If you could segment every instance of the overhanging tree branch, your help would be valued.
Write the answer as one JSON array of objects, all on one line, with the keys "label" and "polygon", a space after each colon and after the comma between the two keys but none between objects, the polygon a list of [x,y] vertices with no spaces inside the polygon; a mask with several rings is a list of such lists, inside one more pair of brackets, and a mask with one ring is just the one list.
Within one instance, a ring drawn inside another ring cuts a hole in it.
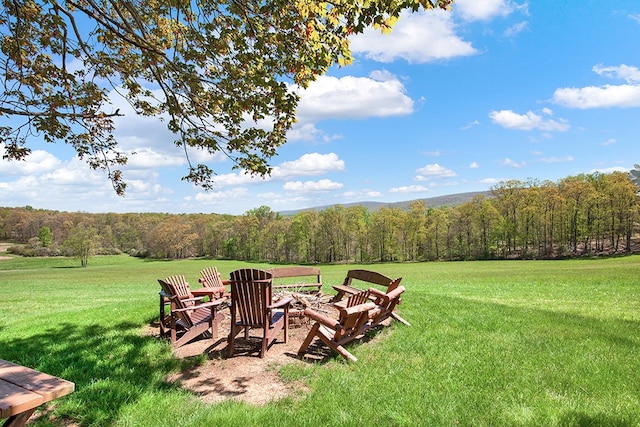
[{"label": "overhanging tree branch", "polygon": [[[5,91],[0,96],[0,116],[9,119],[9,125],[0,128],[2,135],[8,136],[3,157],[8,160],[23,159],[29,152],[29,138],[37,133],[49,142],[62,142],[72,145],[91,167],[105,170],[118,194],[122,194],[126,185],[120,171],[114,168],[127,162],[113,135],[113,118],[121,115],[119,111],[106,111],[109,90],[121,93],[139,115],[168,116],[167,127],[177,138],[169,142],[183,148],[190,168],[185,178],[209,189],[216,171],[208,165],[190,163],[188,147],[213,153],[222,151],[239,168],[262,175],[270,172],[269,160],[286,141],[287,133],[294,124],[298,99],[288,82],[305,87],[335,64],[346,65],[351,61],[349,37],[372,25],[385,30],[390,28],[403,10],[447,8],[453,0],[366,0],[320,2],[313,0],[219,0],[156,2],[129,0],[3,0],[4,9],[0,10],[0,63]],[[159,87],[163,96],[154,97],[150,85]],[[71,62],[82,65],[77,69],[69,70]],[[260,125],[267,118],[269,126]]]}]

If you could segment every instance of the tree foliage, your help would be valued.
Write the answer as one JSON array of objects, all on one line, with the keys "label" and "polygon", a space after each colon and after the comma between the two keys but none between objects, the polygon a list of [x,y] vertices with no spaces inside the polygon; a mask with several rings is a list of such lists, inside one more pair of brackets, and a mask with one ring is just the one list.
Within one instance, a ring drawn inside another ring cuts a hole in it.
[{"label": "tree foliage", "polygon": [[[106,214],[70,213],[19,208],[0,208],[0,239],[21,243],[37,241],[41,227],[49,227],[55,237],[50,254],[55,254],[56,244],[63,241],[67,253],[75,256],[120,253],[157,258],[181,258],[197,256],[253,261],[302,264],[358,262],[538,258],[552,259],[566,257],[638,253],[640,249],[640,200],[635,187],[623,172],[584,174],[565,178],[556,183],[508,181],[497,185],[489,196],[481,195],[455,206],[429,207],[422,201],[415,201],[405,210],[394,207],[384,207],[372,212],[361,206],[334,206],[320,211],[310,210],[284,217],[264,205],[239,216],[208,214],[175,215],[171,214]],[[28,255],[47,255],[43,249],[20,252],[17,244],[13,252]]]},{"label": "tree foliage", "polygon": [[640,187],[640,165],[636,164],[635,164],[633,169],[629,171],[628,176],[632,183],[633,182],[636,186]]},{"label": "tree foliage", "polygon": [[153,0],[3,0],[0,15],[0,66],[3,87],[0,96],[0,136],[4,142],[4,160],[24,159],[30,153],[29,140],[38,135],[48,142],[62,141],[73,146],[79,157],[85,159],[91,167],[106,170],[117,193],[122,194],[127,186],[118,167],[127,162],[127,153],[122,151],[113,135],[115,117],[122,114],[109,105],[109,92],[114,89],[127,99],[137,114],[162,117],[175,137],[175,145],[185,148],[190,170],[184,178],[207,188],[211,187],[214,170],[204,164],[193,164],[188,157],[189,147],[212,153],[221,151],[234,161],[234,166],[262,176],[270,172],[269,160],[286,140],[286,133],[293,126],[298,99],[294,88],[305,87],[335,64],[346,65],[352,61],[348,38],[372,26],[388,32],[403,10],[447,8],[453,0],[339,0],[330,2],[311,0],[174,0],[169,2]]},{"label": "tree foliage", "polygon": [[40,243],[42,247],[49,247],[53,244],[54,238],[53,233],[50,228],[51,227],[45,226],[44,226],[39,229],[38,236],[38,240]]},{"label": "tree foliage", "polygon": [[98,233],[97,229],[84,223],[79,223],[73,230],[71,235],[64,241],[63,245],[67,252],[80,260],[82,267],[87,267],[89,258],[94,255],[98,247]]}]

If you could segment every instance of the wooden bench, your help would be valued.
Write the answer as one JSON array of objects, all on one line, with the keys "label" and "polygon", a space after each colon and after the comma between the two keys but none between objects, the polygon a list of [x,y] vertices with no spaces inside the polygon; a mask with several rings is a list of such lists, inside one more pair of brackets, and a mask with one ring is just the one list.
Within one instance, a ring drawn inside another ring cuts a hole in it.
[{"label": "wooden bench", "polygon": [[333,319],[310,308],[304,309],[304,315],[315,322],[298,351],[299,358],[304,355],[314,338],[318,338],[333,350],[349,361],[357,361],[357,358],[343,346],[348,343],[363,335],[374,325],[370,320],[373,311],[378,306],[373,302],[369,301],[369,291],[365,290],[351,296],[341,305],[335,305],[339,312],[339,319]]},{"label": "wooden bench", "polygon": [[[292,292],[296,292],[314,294],[321,294],[322,288],[322,281],[320,268],[304,266],[294,266],[292,267],[278,267],[268,270],[272,275],[274,292],[280,290],[287,290]],[[308,279],[312,277],[314,279]]]},{"label": "wooden bench", "polygon": [[8,418],[2,427],[10,427],[23,426],[39,406],[54,399],[64,396],[73,392],[75,388],[75,383],[0,359],[0,419]]},{"label": "wooden bench", "polygon": [[[382,288],[385,293],[388,293],[398,287],[402,279],[400,278],[392,279],[379,273],[367,270],[349,270],[342,284],[333,286],[333,288],[337,293],[333,301],[338,301],[347,296],[356,294],[367,288],[371,285],[376,285]],[[364,283],[365,288],[360,288],[354,285],[353,280],[357,280]]]},{"label": "wooden bench", "polygon": [[[342,284],[333,286],[337,293],[333,299],[336,306],[341,307],[344,303],[343,298],[358,294],[364,290],[354,286],[354,280],[362,282],[358,284],[369,291],[369,299],[375,302],[378,307],[378,314],[375,316],[374,323],[379,323],[389,317],[391,317],[409,326],[409,323],[395,312],[396,305],[401,304],[401,296],[405,289],[404,287],[400,286],[401,278],[392,279],[379,273],[367,270],[349,270]],[[370,286],[375,285],[383,289],[381,290]]]}]

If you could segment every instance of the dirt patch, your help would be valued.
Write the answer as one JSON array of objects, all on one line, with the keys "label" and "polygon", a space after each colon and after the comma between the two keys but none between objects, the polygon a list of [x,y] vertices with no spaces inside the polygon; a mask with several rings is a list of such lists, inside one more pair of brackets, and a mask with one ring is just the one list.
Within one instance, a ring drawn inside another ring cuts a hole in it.
[{"label": "dirt patch", "polygon": [[7,253],[8,248],[13,245],[7,243],[0,243],[0,255],[0,260],[7,260],[12,258],[10,257],[1,255],[1,254],[6,253]]},{"label": "dirt patch", "polygon": [[[230,328],[229,310],[224,310],[225,319],[222,323],[217,339],[198,339],[173,351],[178,358],[187,358],[203,354],[208,355],[208,360],[203,364],[169,376],[166,380],[178,384],[197,395],[204,402],[213,403],[231,399],[242,401],[250,404],[259,405],[289,396],[294,396],[306,391],[306,385],[302,383],[282,381],[278,374],[279,369],[286,364],[306,364],[324,361],[331,356],[331,351],[317,339],[311,345],[303,358],[297,357],[297,351],[311,328],[311,323],[304,317],[291,320],[288,343],[284,343],[281,333],[266,353],[264,358],[259,357],[261,331],[253,331],[247,341],[242,333],[237,336],[233,357],[227,357],[227,334]],[[157,325],[147,327],[147,334],[159,336],[159,329]]]},{"label": "dirt patch", "polygon": [[263,358],[258,357],[261,341],[258,335],[253,332],[249,340],[245,340],[242,333],[236,339],[234,355],[230,358],[226,356],[227,343],[221,329],[218,340],[207,339],[196,341],[174,350],[175,355],[182,358],[206,353],[209,360],[202,365],[169,376],[168,381],[177,383],[196,394],[203,402],[214,403],[229,399],[239,400],[250,404],[259,405],[295,394],[306,389],[305,384],[284,382],[279,378],[278,371],[283,365],[293,363],[308,363],[297,357],[297,351],[309,330],[308,324],[290,328],[288,342],[284,343],[281,335],[271,346]]}]

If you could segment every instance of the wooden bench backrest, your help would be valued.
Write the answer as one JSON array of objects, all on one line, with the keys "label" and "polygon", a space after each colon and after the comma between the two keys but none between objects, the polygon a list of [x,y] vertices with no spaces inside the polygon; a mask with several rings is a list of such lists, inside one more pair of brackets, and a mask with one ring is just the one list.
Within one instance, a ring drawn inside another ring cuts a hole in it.
[{"label": "wooden bench backrest", "polygon": [[278,267],[268,270],[272,275],[273,278],[283,278],[296,277],[315,276],[316,278],[316,283],[321,283],[321,275],[320,268],[315,267],[299,266],[294,266],[292,267]]},{"label": "wooden bench backrest", "polygon": [[[267,270],[271,273],[274,280],[274,288],[291,287],[293,288],[298,287],[302,288],[309,287],[313,287],[320,291],[322,287],[322,280],[320,268],[305,266],[293,266],[291,267],[278,267]],[[299,278],[303,281],[291,281],[283,280],[279,281],[274,279],[292,279],[294,278]]]},{"label": "wooden bench backrest", "polygon": [[342,285],[354,287],[352,283],[354,279],[362,281],[367,283],[381,286],[385,288],[385,292],[391,291],[398,287],[402,279],[400,278],[392,279],[379,273],[367,270],[349,270],[345,279]]}]

